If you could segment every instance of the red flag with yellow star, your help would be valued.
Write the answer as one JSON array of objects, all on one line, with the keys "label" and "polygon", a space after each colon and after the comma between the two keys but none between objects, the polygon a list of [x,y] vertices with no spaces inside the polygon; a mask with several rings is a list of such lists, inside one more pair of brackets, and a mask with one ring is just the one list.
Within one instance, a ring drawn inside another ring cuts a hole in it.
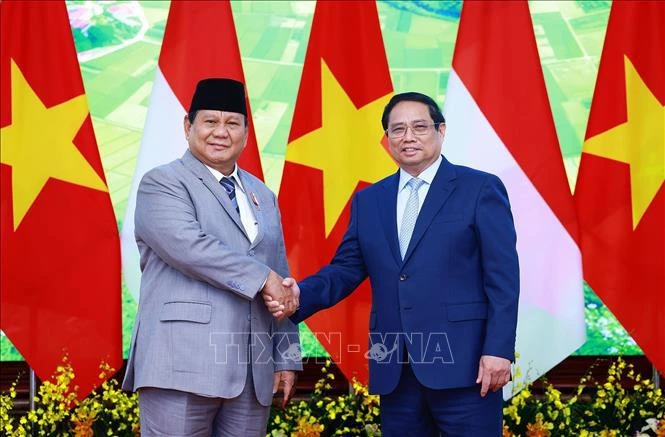
[{"label": "red flag with yellow star", "polygon": [[[298,280],[315,272],[330,261],[348,225],[350,214],[350,201],[354,192],[387,176],[397,168],[382,144],[381,114],[393,90],[383,43],[375,1],[327,1],[317,3],[287,148],[279,198],[288,257],[292,275]],[[365,356],[368,340],[368,321],[371,298],[369,285],[366,280],[350,297],[335,306],[308,319],[307,324],[348,378],[355,377],[366,382],[368,378],[367,360]]]},{"label": "red flag with yellow star", "polygon": [[665,63],[665,4],[657,2],[613,2],[581,159],[575,196],[580,226],[585,279],[622,324],[660,372],[665,372],[665,190]]},{"label": "red flag with yellow star", "polygon": [[0,98],[1,178],[0,216],[1,220],[1,328],[40,378],[48,379],[67,353],[75,372],[80,396],[84,396],[99,382],[99,364],[104,361],[116,368],[121,364],[121,330],[120,257],[117,227],[92,126],[65,3],[49,1],[2,1],[1,6]]}]

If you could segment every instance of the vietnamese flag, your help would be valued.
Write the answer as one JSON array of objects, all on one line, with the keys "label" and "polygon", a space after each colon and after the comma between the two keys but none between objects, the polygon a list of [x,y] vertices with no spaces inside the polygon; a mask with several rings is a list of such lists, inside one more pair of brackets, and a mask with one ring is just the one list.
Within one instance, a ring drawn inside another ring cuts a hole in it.
[{"label": "vietnamese flag", "polygon": [[40,378],[48,379],[67,354],[74,369],[80,397],[86,395],[101,382],[98,376],[102,360],[117,369],[121,364],[121,315],[120,256],[117,226],[94,134],[66,8],[64,1],[4,1],[0,4],[1,16],[0,86],[1,188],[0,208],[1,226],[1,328]]},{"label": "vietnamese flag", "polygon": [[546,372],[581,346],[585,340],[585,329],[581,256],[577,241],[577,223],[572,195],[569,188],[542,72],[528,2],[524,1],[498,2],[467,2],[463,6],[453,60],[453,69],[449,77],[445,106],[447,129],[442,152],[453,162],[490,172],[500,177],[507,189],[516,226],[520,273],[520,296],[516,346],[517,357],[514,381],[503,391],[506,396]]},{"label": "vietnamese flag", "polygon": [[[188,1],[176,0],[171,3],[143,135],[132,186],[122,227],[122,251],[124,279],[131,292],[138,301],[140,282],[139,254],[134,235],[134,216],[138,186],[144,174],[156,166],[170,162],[181,157],[188,147],[184,134],[183,119],[188,109],[197,83],[201,79],[213,77],[226,77],[245,83],[233,17],[229,1]],[[249,128],[247,144],[239,159],[238,166],[263,180],[263,174],[248,99],[247,103]]]},{"label": "vietnamese flag", "polygon": [[[383,110],[393,92],[375,1],[319,1],[316,6],[288,143],[279,197],[284,233],[291,273],[297,280],[314,273],[331,260],[349,222],[351,198],[355,191],[379,180],[394,172],[397,167],[382,144],[383,133],[380,121]],[[366,280],[353,294],[335,306],[310,317],[306,323],[349,379],[356,377],[365,383],[368,379],[368,366],[366,356],[371,296],[369,284]]]},{"label": "vietnamese flag", "polygon": [[615,1],[612,5],[579,169],[575,198],[580,224],[585,279],[625,328],[660,372],[665,373],[665,189],[663,183],[665,176],[665,5],[661,2],[640,1],[622,2]]}]

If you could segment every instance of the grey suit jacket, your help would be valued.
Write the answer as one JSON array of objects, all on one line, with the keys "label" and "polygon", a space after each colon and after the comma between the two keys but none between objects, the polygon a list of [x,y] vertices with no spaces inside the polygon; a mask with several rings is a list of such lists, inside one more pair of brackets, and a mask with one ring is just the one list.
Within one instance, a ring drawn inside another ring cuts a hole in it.
[{"label": "grey suit jacket", "polygon": [[187,150],[182,158],[148,172],[139,184],[135,216],[135,234],[140,253],[142,275],[139,306],[123,388],[133,391],[145,386],[179,390],[206,396],[231,398],[240,394],[245,385],[248,359],[251,359],[254,384],[258,400],[263,405],[271,404],[273,373],[278,370],[302,370],[297,326],[288,320],[277,322],[266,309],[259,292],[271,269],[284,277],[289,276],[279,212],[275,196],[260,180],[240,169],[238,173],[258,223],[258,236],[250,243],[239,217],[227,194],[209,170]]}]

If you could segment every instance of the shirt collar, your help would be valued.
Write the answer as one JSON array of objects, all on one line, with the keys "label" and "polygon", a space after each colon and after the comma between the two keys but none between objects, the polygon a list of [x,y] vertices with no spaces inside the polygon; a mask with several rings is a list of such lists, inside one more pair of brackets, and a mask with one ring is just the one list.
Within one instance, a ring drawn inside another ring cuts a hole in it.
[{"label": "shirt collar", "polygon": [[[236,186],[242,191],[245,192],[245,191],[240,179],[238,169],[240,168],[236,165],[234,165],[234,169],[231,174],[226,177],[233,178]],[[206,166],[216,179],[219,183],[223,177],[225,177],[222,173],[215,169],[207,165]]]},{"label": "shirt collar", "polygon": [[[418,179],[422,180],[430,186],[441,164],[442,160],[442,155],[439,155],[438,159],[422,172],[418,175]],[[401,191],[413,176],[411,175],[403,169],[400,168],[400,177],[398,187],[398,192],[402,192]]]}]

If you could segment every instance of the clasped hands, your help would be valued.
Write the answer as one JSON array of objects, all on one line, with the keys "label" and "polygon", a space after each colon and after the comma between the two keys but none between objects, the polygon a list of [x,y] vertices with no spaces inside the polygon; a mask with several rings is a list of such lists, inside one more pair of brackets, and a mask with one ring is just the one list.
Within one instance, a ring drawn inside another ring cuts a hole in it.
[{"label": "clasped hands", "polygon": [[283,278],[273,271],[271,271],[261,292],[265,305],[271,313],[276,319],[281,320],[292,315],[299,308],[299,299],[300,291],[296,281],[292,278]]}]

